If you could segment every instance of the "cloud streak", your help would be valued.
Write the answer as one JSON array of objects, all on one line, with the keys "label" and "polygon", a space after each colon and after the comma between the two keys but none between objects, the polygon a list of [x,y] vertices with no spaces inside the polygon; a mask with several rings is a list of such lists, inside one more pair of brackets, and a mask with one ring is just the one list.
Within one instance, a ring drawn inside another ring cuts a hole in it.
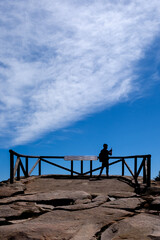
[{"label": "cloud streak", "polygon": [[158,0],[148,1],[109,1],[85,1],[57,0],[53,1],[47,0],[40,0],[37,2],[30,0],[26,2],[17,0],[13,1],[0,2],[1,19],[0,22],[1,35],[0,33],[0,135],[1,139],[6,139],[7,144],[15,145],[22,144],[32,141],[40,137],[42,134],[62,128],[86,116],[90,113],[95,112],[102,108],[107,107],[129,98],[132,93],[137,90],[138,78],[134,73],[135,67],[139,60],[143,58],[147,49],[151,46],[154,40],[159,35],[160,23],[159,19],[160,13],[160,4]]}]

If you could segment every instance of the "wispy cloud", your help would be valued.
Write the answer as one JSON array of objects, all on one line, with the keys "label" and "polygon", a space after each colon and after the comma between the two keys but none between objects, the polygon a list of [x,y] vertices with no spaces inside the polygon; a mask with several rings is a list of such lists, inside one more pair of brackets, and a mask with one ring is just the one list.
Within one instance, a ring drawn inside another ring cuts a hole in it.
[{"label": "wispy cloud", "polygon": [[96,111],[100,108],[110,106],[129,97],[131,93],[135,91],[138,82],[138,78],[134,72],[135,66],[140,59],[144,57],[145,52],[159,34],[160,24],[160,3],[158,0],[108,1],[101,0],[97,1],[47,0],[41,0],[37,1],[31,0],[26,1],[22,0],[17,0],[11,1],[7,0],[0,2],[0,102],[0,133],[1,139],[7,139],[7,142],[13,145],[22,144],[34,140],[43,134],[66,126],[84,117],[88,114]]}]

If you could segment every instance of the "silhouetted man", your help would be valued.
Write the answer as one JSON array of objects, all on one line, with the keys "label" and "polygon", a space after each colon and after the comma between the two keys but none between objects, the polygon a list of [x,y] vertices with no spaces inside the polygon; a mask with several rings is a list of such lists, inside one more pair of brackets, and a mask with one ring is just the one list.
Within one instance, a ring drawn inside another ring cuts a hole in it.
[{"label": "silhouetted man", "polygon": [[107,150],[108,146],[107,144],[103,144],[103,148],[100,153],[99,155],[99,159],[101,163],[102,161],[102,167],[99,175],[98,177],[99,179],[101,175],[104,168],[105,166],[106,168],[106,174],[108,178],[108,168],[109,170],[108,165],[109,155],[112,155],[112,147],[110,151]]}]

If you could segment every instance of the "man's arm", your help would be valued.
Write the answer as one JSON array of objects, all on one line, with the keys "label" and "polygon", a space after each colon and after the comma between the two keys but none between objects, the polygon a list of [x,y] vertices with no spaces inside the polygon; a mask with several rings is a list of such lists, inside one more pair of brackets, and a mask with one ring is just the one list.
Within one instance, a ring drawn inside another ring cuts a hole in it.
[{"label": "man's arm", "polygon": [[108,152],[109,155],[112,155],[112,147]]}]

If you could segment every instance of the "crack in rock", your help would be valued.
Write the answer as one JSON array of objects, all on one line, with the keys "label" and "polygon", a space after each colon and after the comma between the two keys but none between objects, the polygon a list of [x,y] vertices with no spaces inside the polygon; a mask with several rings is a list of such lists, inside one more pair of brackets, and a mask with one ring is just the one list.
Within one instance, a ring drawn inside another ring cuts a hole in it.
[{"label": "crack in rock", "polygon": [[[129,214],[127,215],[126,216],[111,222],[108,224],[103,226],[95,235],[96,240],[101,240],[101,237],[103,233],[104,232],[110,227],[115,224],[127,218],[132,217],[137,214],[130,215],[132,214]],[[112,231],[114,233],[116,233],[118,230],[115,228],[113,228]]]},{"label": "crack in rock", "polygon": [[[160,239],[160,232],[159,219],[158,217],[143,213],[139,213],[141,214],[135,214],[131,217],[125,218],[119,221],[117,221],[107,228],[101,235],[101,240],[112,239],[133,239],[137,240],[141,239],[155,239]],[[147,237],[152,236],[152,238]]]}]

